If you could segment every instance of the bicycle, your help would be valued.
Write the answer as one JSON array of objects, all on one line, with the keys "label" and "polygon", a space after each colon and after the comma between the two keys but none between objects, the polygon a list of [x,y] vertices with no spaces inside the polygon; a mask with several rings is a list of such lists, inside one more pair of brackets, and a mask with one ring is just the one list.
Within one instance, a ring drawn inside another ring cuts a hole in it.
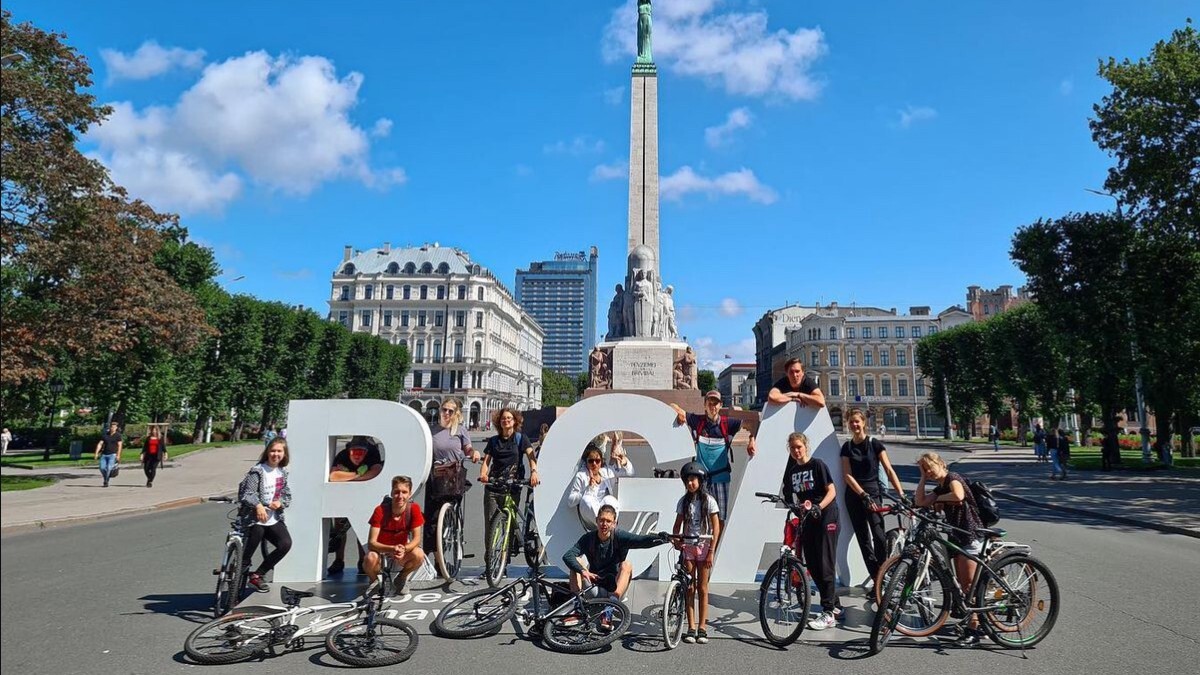
[{"label": "bicycle", "polygon": [[[531,496],[526,492],[525,519],[518,521],[517,508],[519,497],[513,497],[513,490],[525,487],[533,490],[529,481],[510,478],[493,478],[487,485],[503,495],[503,504],[491,517],[485,535],[485,578],[489,587],[496,588],[505,576],[509,560],[518,541],[538,540]],[[531,567],[540,563],[541,551],[537,549],[531,550],[527,545],[524,549],[526,562]],[[523,534],[517,534],[518,527]]]},{"label": "bicycle", "polygon": [[[816,509],[810,500],[799,506],[788,503],[782,496],[757,491],[754,495],[772,503],[785,505],[791,513],[799,518],[794,535],[793,545],[783,544],[780,548],[779,558],[768,568],[759,590],[759,621],[767,640],[777,646],[788,646],[799,638],[807,623],[811,598],[810,581],[805,562],[801,538],[806,522]],[[792,527],[790,519],[787,526]]]},{"label": "bicycle", "polygon": [[[463,559],[474,556],[464,553],[465,541],[465,511],[463,506],[466,491],[470,489],[470,483],[463,480],[463,492],[442,504],[437,513],[436,522],[434,555],[436,567],[441,577],[447,581],[453,581],[460,571]],[[454,462],[460,472],[464,471],[462,461]]]},{"label": "bicycle", "polygon": [[[576,593],[566,584],[547,580],[537,553],[541,546],[535,531],[525,541],[526,555],[534,554],[527,576],[519,578],[500,588],[486,588],[469,593],[449,603],[434,619],[434,628],[440,635],[453,638],[477,637],[492,633],[518,614],[517,602],[528,594],[532,596],[532,609],[521,608],[519,618],[522,624],[530,627],[530,633],[537,633],[549,648],[565,653],[579,654],[597,651],[619,639],[628,629],[633,617],[622,602],[606,597],[585,597],[597,592],[598,587],[593,586]],[[554,596],[568,598],[554,607]]]},{"label": "bicycle", "polygon": [[[920,614],[923,602],[917,602],[918,617],[930,624],[938,622],[937,630],[951,611],[966,617],[981,615],[979,623],[990,639],[1001,647],[1023,649],[1036,645],[1048,635],[1056,621],[1059,605],[1059,588],[1053,575],[1045,564],[1023,551],[1009,552],[989,560],[980,555],[968,553],[938,532],[945,531],[962,531],[939,518],[915,510],[911,513],[918,521],[913,543],[906,548],[890,576],[872,626],[870,645],[873,654],[883,650],[905,615],[910,615],[920,583],[919,577],[929,571],[929,597],[941,603],[933,617]],[[939,555],[924,556],[925,552],[935,541],[945,545],[949,551],[965,556],[978,564],[966,598],[960,590],[949,562]],[[990,540],[1004,536],[1004,530],[982,527],[971,534]],[[1041,623],[1033,627],[1040,617]]]},{"label": "bicycle", "polygon": [[[899,633],[912,637],[927,637],[939,631],[946,623],[951,614],[951,608],[948,597],[936,593],[932,583],[932,579],[950,569],[949,557],[940,541],[933,541],[921,551],[912,593],[913,603],[910,611],[903,613],[895,628]],[[991,562],[1008,553],[1019,552],[1029,553],[1031,549],[1028,545],[1000,540],[1006,533],[997,529],[998,537],[986,537],[979,557]],[[885,588],[901,556],[895,556],[888,559],[881,565],[876,578],[875,595],[877,606],[882,606]],[[902,546],[912,546],[922,536],[920,529],[930,525],[918,521],[917,527],[909,529]],[[903,512],[913,519],[915,510],[908,504],[889,497],[897,504],[882,508],[896,512]]]},{"label": "bicycle", "polygon": [[[217,577],[213,608],[214,618],[219,618],[235,608],[246,590],[248,584],[243,562],[247,523],[240,515],[240,506],[229,511],[226,517],[230,521],[230,525],[219,566],[212,571]],[[225,497],[212,500],[217,502],[236,503],[233,499]]]},{"label": "bicycle", "polygon": [[197,628],[185,639],[184,648],[189,657],[201,664],[220,665],[246,660],[268,652],[274,657],[276,646],[291,649],[303,647],[305,636],[329,631],[324,639],[326,652],[339,662],[360,667],[393,665],[409,659],[417,648],[418,634],[412,626],[401,620],[381,616],[383,601],[391,584],[391,566],[389,557],[385,563],[385,570],[359,600],[300,608],[300,601],[315,594],[281,586],[281,598],[285,608],[263,606],[244,608],[213,620]]},{"label": "bicycle", "polygon": [[[682,555],[677,555],[671,580],[664,595],[662,607],[662,632],[667,649],[675,649],[680,641],[686,621],[687,597],[693,583],[691,574],[686,569]],[[681,535],[671,535],[670,540],[695,544],[703,540],[712,540],[712,534],[691,536]]]}]

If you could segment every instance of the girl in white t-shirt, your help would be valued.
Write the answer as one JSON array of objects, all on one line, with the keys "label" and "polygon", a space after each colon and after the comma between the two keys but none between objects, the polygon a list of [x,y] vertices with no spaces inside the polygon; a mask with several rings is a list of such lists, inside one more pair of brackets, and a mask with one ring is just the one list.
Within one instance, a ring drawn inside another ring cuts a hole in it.
[{"label": "girl in white t-shirt", "polygon": [[690,536],[709,535],[713,537],[694,543],[676,543],[682,552],[685,568],[693,580],[688,589],[686,612],[689,629],[682,641],[689,643],[707,644],[708,636],[706,631],[708,596],[708,585],[715,545],[720,536],[719,504],[704,488],[707,472],[701,463],[693,461],[681,468],[681,477],[687,491],[677,504],[677,515],[673,530],[674,535]]},{"label": "girl in white t-shirt", "polygon": [[580,519],[585,528],[591,530],[596,529],[595,521],[601,506],[610,503],[619,514],[620,508],[616,496],[617,478],[634,475],[633,464],[628,460],[618,437],[613,449],[610,465],[604,465],[603,451],[593,442],[586,447],[581,459],[582,468],[573,479],[568,498],[568,505],[577,507]]},{"label": "girl in white t-shirt", "polygon": [[284,520],[284,512],[291,502],[291,494],[286,467],[291,459],[286,439],[277,437],[269,442],[260,456],[259,463],[252,467],[239,485],[239,501],[250,525],[246,529],[246,541],[243,563],[246,568],[250,566],[252,556],[264,539],[275,547],[248,577],[248,583],[258,592],[268,592],[270,587],[262,578],[290,551],[292,540]]}]

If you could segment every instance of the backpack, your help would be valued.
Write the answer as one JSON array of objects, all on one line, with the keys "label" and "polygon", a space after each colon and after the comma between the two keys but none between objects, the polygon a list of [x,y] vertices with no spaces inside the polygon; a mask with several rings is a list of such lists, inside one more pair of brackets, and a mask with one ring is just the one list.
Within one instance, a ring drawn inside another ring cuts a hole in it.
[{"label": "backpack", "polygon": [[992,527],[1000,520],[1000,514],[998,504],[993,494],[986,484],[981,481],[972,479],[966,482],[974,498],[976,509],[982,523],[986,527]]},{"label": "backpack", "polygon": [[[723,439],[724,439],[729,460],[729,465],[726,469],[716,472],[718,474],[732,471],[732,466],[734,462],[734,455],[732,451],[732,438],[728,432],[728,417],[725,415],[719,415],[719,426]],[[692,428],[693,441],[698,444],[700,436],[707,421],[707,417],[705,415],[693,430]],[[699,458],[697,455],[697,462]]]}]

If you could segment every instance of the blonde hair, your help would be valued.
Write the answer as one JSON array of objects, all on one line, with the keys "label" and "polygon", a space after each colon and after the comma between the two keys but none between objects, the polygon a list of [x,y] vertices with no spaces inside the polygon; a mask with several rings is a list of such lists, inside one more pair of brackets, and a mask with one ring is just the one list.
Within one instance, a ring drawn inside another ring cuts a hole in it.
[{"label": "blonde hair", "polygon": [[463,406],[461,401],[455,397],[447,397],[441,401],[441,407],[449,403],[453,403],[456,411],[451,417],[450,424],[448,428],[452,435],[458,434],[462,426],[463,420]]},{"label": "blonde hair", "polygon": [[860,418],[865,424],[867,421],[865,413],[861,409],[855,408],[851,409],[847,415],[847,421],[856,417]]},{"label": "blonde hair", "polygon": [[787,445],[790,450],[793,441],[799,440],[803,442],[806,450],[809,450],[809,441],[807,435],[801,432],[791,432],[787,439]]},{"label": "blonde hair", "polygon": [[942,469],[949,469],[945,461],[938,453],[930,451],[931,452],[926,452],[919,456],[916,462],[918,465],[923,464],[927,464],[931,466],[936,466]]}]

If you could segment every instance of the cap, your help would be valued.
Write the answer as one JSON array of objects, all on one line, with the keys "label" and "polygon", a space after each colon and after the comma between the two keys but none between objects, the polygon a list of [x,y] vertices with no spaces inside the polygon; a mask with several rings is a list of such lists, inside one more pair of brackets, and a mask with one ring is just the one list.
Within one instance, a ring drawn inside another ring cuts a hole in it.
[{"label": "cap", "polygon": [[717,390],[712,390],[707,392],[704,397],[706,400],[710,398],[715,398],[719,401],[722,400],[722,394]]},{"label": "cap", "polygon": [[364,450],[369,450],[373,444],[371,442],[366,436],[356,435],[347,443],[346,448],[351,449],[360,448]]}]

